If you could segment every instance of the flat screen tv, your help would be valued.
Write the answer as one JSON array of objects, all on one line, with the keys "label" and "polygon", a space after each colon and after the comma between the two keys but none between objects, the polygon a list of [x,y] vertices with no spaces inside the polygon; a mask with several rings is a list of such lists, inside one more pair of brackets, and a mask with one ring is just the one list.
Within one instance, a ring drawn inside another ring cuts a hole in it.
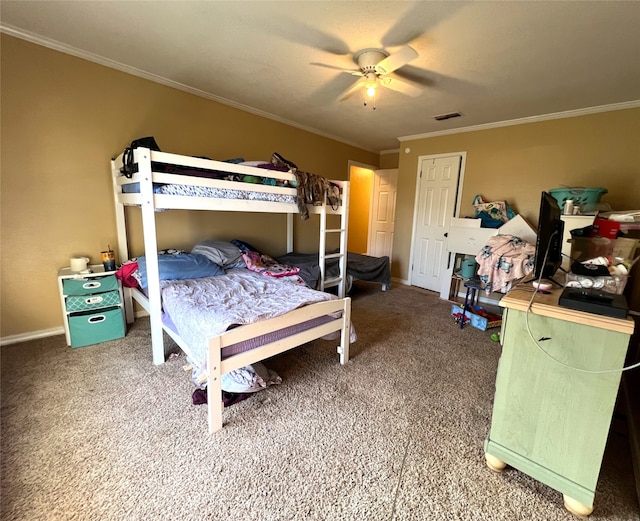
[{"label": "flat screen tv", "polygon": [[563,285],[554,280],[553,277],[562,264],[562,240],[564,228],[564,223],[561,219],[561,210],[555,198],[546,192],[542,192],[537,232],[537,237],[534,270],[534,275],[535,279],[545,278],[563,287]]}]

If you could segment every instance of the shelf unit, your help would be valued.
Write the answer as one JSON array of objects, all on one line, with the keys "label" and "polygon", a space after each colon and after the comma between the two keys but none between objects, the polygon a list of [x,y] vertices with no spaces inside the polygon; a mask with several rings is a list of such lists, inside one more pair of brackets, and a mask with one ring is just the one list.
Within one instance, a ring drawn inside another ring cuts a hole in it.
[{"label": "shelf unit", "polygon": [[125,315],[123,293],[121,284],[115,275],[115,271],[105,271],[102,265],[91,265],[87,273],[72,272],[70,268],[61,268],[58,272],[58,286],[67,345],[76,348],[125,337]]}]

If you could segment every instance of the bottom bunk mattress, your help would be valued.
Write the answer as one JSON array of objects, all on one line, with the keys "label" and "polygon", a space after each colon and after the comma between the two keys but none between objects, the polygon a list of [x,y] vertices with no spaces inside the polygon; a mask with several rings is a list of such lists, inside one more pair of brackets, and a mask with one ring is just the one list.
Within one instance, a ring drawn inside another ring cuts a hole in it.
[{"label": "bottom bunk mattress", "polygon": [[[183,280],[161,281],[163,309],[166,315],[165,321],[189,347],[189,361],[192,365],[194,381],[201,385],[205,383],[207,351],[207,339],[235,327],[281,316],[293,310],[311,304],[336,299],[334,295],[318,291],[275,277],[270,277],[241,268],[228,270],[225,275]],[[258,337],[242,344],[230,346],[223,351],[222,359],[282,337],[319,325],[336,317],[327,316],[317,318],[302,324],[290,327]],[[355,341],[355,333],[352,327],[351,342]]]},{"label": "bottom bunk mattress", "polygon": [[[349,252],[348,251],[346,273],[354,279],[380,283],[384,291],[391,287],[390,261],[388,256],[376,257]],[[318,254],[289,253],[277,258],[280,263],[296,266],[301,269],[300,275],[310,287],[317,287],[320,275],[319,258]],[[332,278],[339,276],[339,258],[326,259],[326,278]],[[337,249],[327,253],[337,253]]]}]

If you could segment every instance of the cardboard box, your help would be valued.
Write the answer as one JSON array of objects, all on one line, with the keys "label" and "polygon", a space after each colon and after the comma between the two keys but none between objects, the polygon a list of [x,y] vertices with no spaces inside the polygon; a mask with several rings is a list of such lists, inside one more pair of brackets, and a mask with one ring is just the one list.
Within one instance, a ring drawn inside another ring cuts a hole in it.
[{"label": "cardboard box", "polygon": [[468,219],[452,218],[448,232],[446,249],[451,252],[476,256],[488,242],[490,238],[496,235],[514,235],[531,244],[535,245],[537,236],[536,232],[519,214],[498,228],[480,228],[481,219]]},{"label": "cardboard box", "polygon": [[476,256],[487,243],[488,239],[498,233],[498,228],[480,228],[481,219],[465,219],[453,218],[448,232],[446,249],[451,252]]}]

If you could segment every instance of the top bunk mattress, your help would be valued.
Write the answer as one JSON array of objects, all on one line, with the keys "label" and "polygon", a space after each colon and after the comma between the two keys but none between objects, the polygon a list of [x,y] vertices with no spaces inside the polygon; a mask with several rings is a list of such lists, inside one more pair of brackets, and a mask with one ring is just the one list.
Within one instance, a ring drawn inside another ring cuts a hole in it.
[{"label": "top bunk mattress", "polygon": [[[156,184],[153,185],[153,193],[159,195],[167,195],[193,197],[215,198],[222,199],[248,200],[276,202],[287,204],[296,204],[296,196],[291,194],[285,194],[256,191],[205,186],[199,186],[180,184]],[[122,193],[140,193],[140,188],[139,183],[131,183],[122,186]]]},{"label": "top bunk mattress", "polygon": [[[257,201],[266,203],[254,210],[291,213],[298,211],[306,218],[307,205],[323,205],[326,192],[330,203],[330,213],[340,213],[342,204],[341,190],[346,182],[340,181],[330,181],[320,176],[261,161],[248,162],[220,161],[203,158],[179,155],[145,149],[135,149],[132,171],[123,175],[123,155],[112,160],[112,170],[117,199],[121,204],[138,205],[149,202],[143,194],[154,193],[153,204],[156,209],[188,208],[251,211],[246,205],[234,206],[234,201],[244,202]],[[325,191],[314,189],[312,194],[309,186],[324,186]],[[200,203],[190,203],[189,199],[203,201]],[[222,201],[220,205],[216,207],[216,201]]]}]

